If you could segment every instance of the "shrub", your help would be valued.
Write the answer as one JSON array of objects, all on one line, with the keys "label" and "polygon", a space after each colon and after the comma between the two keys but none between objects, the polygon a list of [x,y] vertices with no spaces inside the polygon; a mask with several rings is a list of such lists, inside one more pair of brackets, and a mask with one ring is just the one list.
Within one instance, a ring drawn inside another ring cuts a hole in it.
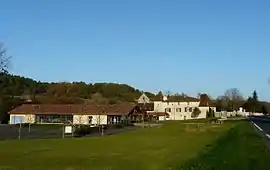
[{"label": "shrub", "polygon": [[195,107],[191,115],[191,117],[195,118],[198,117],[201,112],[201,110],[197,107]]},{"label": "shrub", "polygon": [[133,126],[133,124],[108,124],[110,125],[106,125],[105,128],[106,129],[117,129],[127,127]]},{"label": "shrub", "polygon": [[207,118],[214,118],[215,117],[215,113],[213,109],[209,108],[209,110],[207,112]]},{"label": "shrub", "polygon": [[99,127],[92,127],[85,125],[84,126],[80,126],[75,128],[74,135],[75,136],[79,137],[87,135],[92,133],[96,133],[99,132]]}]

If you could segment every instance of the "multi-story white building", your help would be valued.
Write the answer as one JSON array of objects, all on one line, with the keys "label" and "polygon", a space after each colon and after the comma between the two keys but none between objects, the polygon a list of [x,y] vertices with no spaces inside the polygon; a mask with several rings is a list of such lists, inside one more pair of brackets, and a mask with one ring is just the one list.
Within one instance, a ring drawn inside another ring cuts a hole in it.
[{"label": "multi-story white building", "polygon": [[[166,120],[178,120],[195,119],[199,119],[206,118],[207,116],[207,112],[211,109],[215,112],[216,112],[216,108],[211,106],[211,101],[208,96],[207,94],[202,94],[197,98],[195,98],[187,96],[175,96],[169,97],[163,96],[163,99],[156,99],[152,100],[148,99],[144,100],[145,101],[154,103],[154,110],[152,111],[159,112],[165,112],[169,114],[169,115]],[[192,116],[193,111],[196,107],[200,110],[200,114],[196,117]],[[143,95],[144,99],[147,97],[144,93]]]}]

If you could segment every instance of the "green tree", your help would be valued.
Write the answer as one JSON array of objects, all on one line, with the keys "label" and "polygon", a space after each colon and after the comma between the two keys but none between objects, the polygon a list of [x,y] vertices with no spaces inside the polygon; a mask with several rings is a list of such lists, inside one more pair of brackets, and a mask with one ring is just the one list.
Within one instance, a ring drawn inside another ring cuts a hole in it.
[{"label": "green tree", "polygon": [[194,118],[198,117],[201,112],[201,110],[197,107],[195,107],[192,112],[191,117]]},{"label": "green tree", "polygon": [[215,117],[215,113],[213,109],[209,108],[209,109],[206,114],[206,117],[209,118],[214,118]]},{"label": "green tree", "polygon": [[253,91],[253,96],[252,97],[253,101],[257,102],[258,100],[258,98],[256,90]]}]

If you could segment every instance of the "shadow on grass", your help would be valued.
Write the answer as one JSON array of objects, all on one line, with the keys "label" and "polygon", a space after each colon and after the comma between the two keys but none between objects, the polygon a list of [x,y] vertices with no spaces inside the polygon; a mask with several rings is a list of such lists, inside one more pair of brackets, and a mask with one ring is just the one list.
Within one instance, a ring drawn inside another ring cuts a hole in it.
[{"label": "shadow on grass", "polygon": [[251,124],[247,121],[240,121],[237,125],[231,128],[228,132],[223,135],[214,143],[210,145],[207,145],[203,152],[199,153],[199,155],[195,158],[186,162],[178,167],[172,169],[193,170],[230,170],[234,169],[241,170],[264,170],[269,168],[268,164],[270,161],[270,153],[264,144],[262,139],[254,130]]}]

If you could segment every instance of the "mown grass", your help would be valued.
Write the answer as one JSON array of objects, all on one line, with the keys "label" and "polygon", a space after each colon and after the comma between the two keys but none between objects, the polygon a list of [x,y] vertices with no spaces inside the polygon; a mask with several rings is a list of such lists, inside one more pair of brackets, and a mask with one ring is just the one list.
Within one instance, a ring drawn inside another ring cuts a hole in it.
[{"label": "mown grass", "polygon": [[250,123],[246,121],[241,121],[237,125],[233,127],[225,134],[221,137],[214,143],[212,145],[208,145],[204,151],[200,153],[198,157],[190,160],[183,165],[181,165],[179,169],[184,169],[209,170],[213,169],[220,170],[256,170],[264,170],[269,169],[270,157],[270,153],[268,148],[266,147],[265,142],[270,142],[262,138]]},{"label": "mown grass", "polygon": [[[250,169],[248,165],[252,166],[251,160],[255,164],[259,163],[260,165],[255,167],[264,168],[265,163],[270,160],[268,152],[264,146],[260,137],[254,133],[253,129],[247,122],[241,123],[230,122],[219,125],[204,124],[199,127],[195,124],[184,124],[180,122],[168,123],[164,127],[147,128],[139,130],[111,136],[83,139],[71,139],[37,140],[7,141],[0,142],[0,164],[2,169],[21,169],[21,168],[33,170],[40,169],[67,169],[71,170],[78,169],[89,169],[142,170],[146,170],[150,169],[154,170],[177,169],[200,169],[224,169]],[[248,157],[247,154],[253,154]],[[195,167],[193,165],[200,165]]]},{"label": "mown grass", "polygon": [[212,125],[205,125],[198,131],[196,125],[187,125],[177,122],[168,124],[163,127],[147,128],[141,130],[129,132],[113,136],[101,137],[85,139],[72,139],[38,140],[6,141],[0,142],[0,165],[4,168],[17,169],[21,168],[34,170],[35,169],[112,169],[121,170],[132,169],[136,170],[141,169],[158,169],[162,170],[179,165],[188,160],[197,156],[198,152],[204,149],[205,145],[209,144],[215,141],[219,135],[227,131],[233,124],[228,124],[221,126],[210,127]]}]

